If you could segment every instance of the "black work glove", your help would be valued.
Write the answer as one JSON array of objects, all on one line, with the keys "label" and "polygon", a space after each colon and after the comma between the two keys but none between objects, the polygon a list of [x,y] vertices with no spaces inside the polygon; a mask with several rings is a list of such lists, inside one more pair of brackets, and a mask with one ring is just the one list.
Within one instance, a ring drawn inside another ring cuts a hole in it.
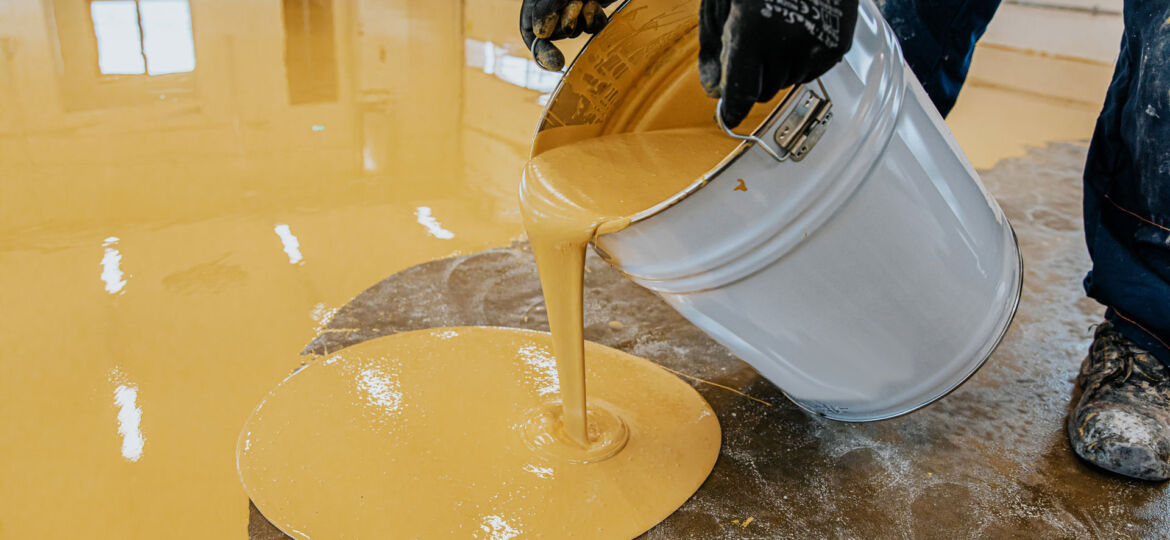
[{"label": "black work glove", "polygon": [[770,101],[780,89],[813,80],[839,62],[851,46],[858,13],[858,0],[701,0],[699,69],[702,84],[709,97],[723,97],[722,117],[726,125],[734,128],[747,116],[754,103]]},{"label": "black work glove", "polygon": [[563,53],[550,41],[578,37],[582,32],[594,34],[601,30],[607,24],[607,18],[602,9],[616,0],[522,0],[520,16],[520,27],[522,38],[539,65],[546,70],[557,71],[563,68],[565,61]]}]

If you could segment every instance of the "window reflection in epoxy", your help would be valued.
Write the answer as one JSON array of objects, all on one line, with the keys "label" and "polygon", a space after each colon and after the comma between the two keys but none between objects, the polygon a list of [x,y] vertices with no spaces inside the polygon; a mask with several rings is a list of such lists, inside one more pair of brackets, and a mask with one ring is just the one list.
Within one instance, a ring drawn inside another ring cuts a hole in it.
[{"label": "window reflection in epoxy", "polygon": [[454,233],[442,227],[440,223],[433,217],[431,208],[426,206],[420,206],[415,210],[414,214],[418,223],[428,230],[428,234],[436,238],[443,239],[451,239],[455,237]]},{"label": "window reflection in epoxy", "polygon": [[117,409],[117,430],[122,439],[121,452],[122,456],[129,461],[136,462],[142,458],[146,440],[141,428],[142,409],[138,405],[138,389],[137,385],[129,381],[125,374],[116,368],[111,371],[109,378],[116,386],[114,392],[114,404]]},{"label": "window reflection in epoxy", "polygon": [[555,471],[552,467],[545,467],[532,464],[527,464],[524,468],[524,470],[540,478],[545,479],[553,478]]},{"label": "window reflection in epoxy", "polygon": [[103,241],[104,253],[101,262],[102,271],[99,278],[104,282],[104,289],[110,294],[117,294],[122,293],[126,283],[125,276],[120,266],[122,260],[122,256],[116,246],[120,238],[111,236],[107,238]]},{"label": "window reflection in epoxy", "polygon": [[522,532],[502,517],[494,515],[484,516],[483,521],[480,526],[480,530],[487,534],[484,538],[490,540],[508,540],[519,536]]},{"label": "window reflection in epoxy", "polygon": [[90,5],[90,13],[97,45],[99,70],[105,75],[134,75],[141,74],[158,75],[190,72],[195,69],[195,53],[188,0],[95,0]]},{"label": "window reflection in epoxy", "polygon": [[517,86],[543,92],[551,92],[560,81],[563,73],[544,70],[530,58],[512,55],[509,48],[500,46],[493,43],[469,39],[465,39],[465,55],[467,66],[482,69],[485,74],[492,75],[504,81]]},{"label": "window reflection in epoxy", "polygon": [[291,232],[289,225],[285,224],[279,224],[275,226],[274,230],[282,242],[284,252],[287,254],[290,264],[301,264],[303,260],[298,239]]},{"label": "window reflection in epoxy", "polygon": [[190,72],[195,69],[195,54],[188,0],[143,0],[138,3],[143,31],[143,49],[145,53],[148,74],[155,75]]},{"label": "window reflection in epoxy", "polygon": [[543,396],[557,394],[560,390],[559,380],[555,361],[550,348],[527,345],[519,349],[520,358],[524,365],[531,385],[536,388],[539,395]]},{"label": "window reflection in epoxy", "polygon": [[397,373],[388,373],[376,367],[361,370],[357,382],[358,386],[365,394],[368,403],[388,414],[397,412],[402,406],[403,396]]},{"label": "window reflection in epoxy", "polygon": [[95,1],[90,6],[91,14],[98,50],[99,70],[104,74],[142,74],[146,71],[136,5],[135,1]]}]

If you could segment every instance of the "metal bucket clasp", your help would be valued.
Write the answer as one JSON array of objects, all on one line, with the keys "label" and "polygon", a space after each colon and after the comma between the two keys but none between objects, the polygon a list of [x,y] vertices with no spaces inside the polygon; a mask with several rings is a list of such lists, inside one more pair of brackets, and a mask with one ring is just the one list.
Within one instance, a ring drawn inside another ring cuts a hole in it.
[{"label": "metal bucket clasp", "polygon": [[[774,129],[773,138],[776,148],[764,139],[755,135],[742,135],[734,132],[724,123],[721,114],[723,98],[720,98],[715,115],[719,127],[730,136],[736,139],[749,141],[761,147],[779,163],[791,158],[794,161],[801,161],[823,136],[832,117],[832,102],[824,85],[818,77],[819,95],[806,84],[798,85],[782,102],[777,116],[780,120]],[[764,128],[763,132],[767,132],[772,128]]]}]

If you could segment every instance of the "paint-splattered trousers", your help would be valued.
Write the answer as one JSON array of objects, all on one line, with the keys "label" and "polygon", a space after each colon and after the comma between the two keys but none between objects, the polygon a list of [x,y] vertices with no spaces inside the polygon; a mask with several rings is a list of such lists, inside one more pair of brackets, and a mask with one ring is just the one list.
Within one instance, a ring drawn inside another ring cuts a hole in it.
[{"label": "paint-splattered trousers", "polygon": [[[1093,264],[1083,284],[1088,295],[1107,306],[1106,316],[1121,332],[1170,366],[1170,0],[1126,0],[1123,13],[1125,28],[1115,72],[1092,137],[1084,173],[1084,223],[1088,248]],[[886,0],[881,9],[899,37],[906,60],[942,114],[950,112],[966,76],[974,48],[1001,0]]]}]

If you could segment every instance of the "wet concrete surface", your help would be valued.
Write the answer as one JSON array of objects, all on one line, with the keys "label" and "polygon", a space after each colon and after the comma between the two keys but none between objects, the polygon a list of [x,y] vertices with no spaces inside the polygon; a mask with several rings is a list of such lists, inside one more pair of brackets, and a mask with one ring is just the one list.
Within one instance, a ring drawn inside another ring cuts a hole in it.
[{"label": "wet concrete surface", "polygon": [[[1103,308],[1084,297],[1079,283],[1088,265],[1080,218],[1080,179],[1085,150],[1081,145],[1055,144],[1000,163],[982,174],[986,186],[995,194],[1017,230],[1027,266],[1021,308],[1007,337],[988,364],[964,386],[932,406],[902,418],[872,424],[846,424],[811,416],[788,402],[779,390],[647,291],[635,285],[592,255],[586,280],[586,338],[648,358],[685,375],[717,411],[725,434],[721,455],[708,481],[680,510],[646,534],[646,538],[1170,538],[1170,493],[1166,485],[1133,481],[1093,469],[1073,456],[1062,430],[1072,382]],[[318,355],[384,335],[429,327],[487,325],[548,330],[535,264],[526,245],[520,245],[421,264],[385,279],[344,306],[304,352]],[[285,538],[251,506],[249,536],[256,540]]]}]

